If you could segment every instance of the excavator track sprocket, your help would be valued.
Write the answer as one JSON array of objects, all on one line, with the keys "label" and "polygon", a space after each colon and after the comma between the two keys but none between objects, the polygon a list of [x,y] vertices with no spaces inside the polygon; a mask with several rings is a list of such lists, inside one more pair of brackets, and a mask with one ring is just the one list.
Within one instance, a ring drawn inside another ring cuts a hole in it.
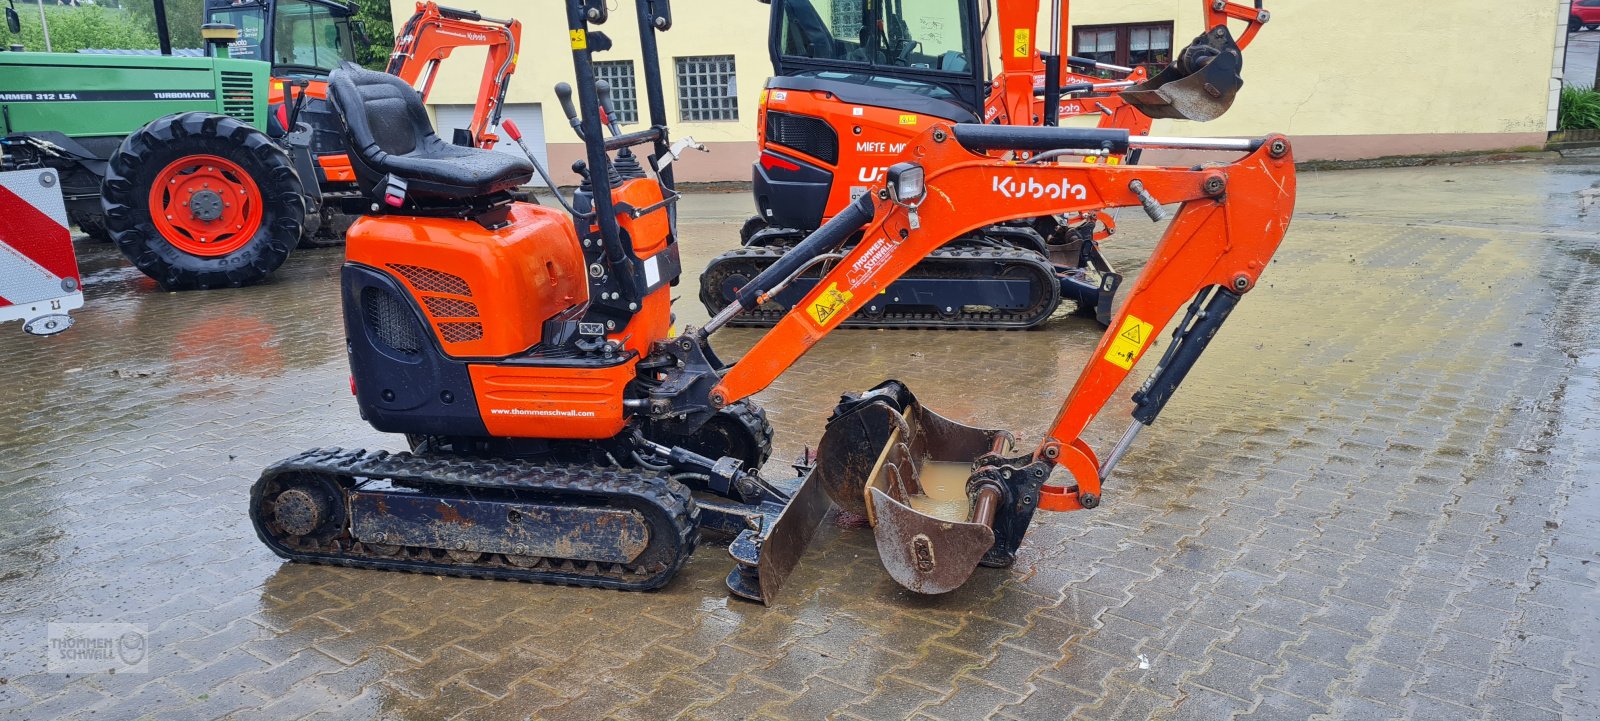
[{"label": "excavator track sprocket", "polygon": [[698,510],[686,487],[664,476],[635,469],[541,464],[514,460],[476,459],[332,448],[310,450],[270,466],[252,488],[250,516],[260,539],[279,556],[295,561],[352,567],[629,590],[652,590],[667,583],[693,552],[698,540]]},{"label": "excavator track sprocket", "polygon": [[[974,290],[984,283],[1011,283],[1020,280],[1028,284],[1027,300],[1023,304],[1002,308],[971,303],[974,293],[965,293],[965,304],[950,300],[942,305],[896,298],[890,293],[879,295],[877,300],[841,323],[844,328],[863,328],[995,330],[1021,330],[1035,327],[1049,319],[1061,302],[1061,286],[1055,267],[1038,253],[1016,248],[979,248],[964,246],[947,246],[934,251],[910,269],[900,280],[954,280]],[[762,245],[736,249],[716,256],[701,274],[701,301],[712,316],[729,303],[740,287],[776,261],[790,248],[786,245]],[[774,326],[789,310],[782,302],[769,302],[736,316],[729,325],[751,327]],[[810,270],[783,295],[798,298],[801,286],[808,287],[821,271]]]}]

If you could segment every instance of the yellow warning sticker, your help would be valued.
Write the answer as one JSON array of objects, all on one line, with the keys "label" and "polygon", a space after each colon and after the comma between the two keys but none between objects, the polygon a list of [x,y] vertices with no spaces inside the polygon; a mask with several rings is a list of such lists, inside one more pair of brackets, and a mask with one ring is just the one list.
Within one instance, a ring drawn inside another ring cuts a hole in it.
[{"label": "yellow warning sticker", "polygon": [[581,29],[569,30],[570,45],[572,50],[585,50],[587,46],[586,31]]},{"label": "yellow warning sticker", "polygon": [[1013,39],[1013,56],[1020,58],[1028,57],[1031,53],[1031,29],[1025,28],[1019,28],[1014,30]]},{"label": "yellow warning sticker", "polygon": [[835,281],[807,308],[807,312],[814,320],[819,328],[825,328],[827,324],[844,306],[853,296],[853,292],[839,290]]},{"label": "yellow warning sticker", "polygon": [[914,114],[901,114],[899,117],[899,125],[916,125],[918,121],[918,116]]},{"label": "yellow warning sticker", "polygon": [[1126,317],[1103,359],[1125,370],[1130,370],[1136,360],[1148,342],[1153,331],[1153,325],[1145,322],[1130,314]]}]

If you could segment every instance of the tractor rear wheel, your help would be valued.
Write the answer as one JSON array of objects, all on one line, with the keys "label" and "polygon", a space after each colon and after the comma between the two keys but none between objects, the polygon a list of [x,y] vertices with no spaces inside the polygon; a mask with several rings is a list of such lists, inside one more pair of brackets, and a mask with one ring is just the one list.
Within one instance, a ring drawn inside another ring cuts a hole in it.
[{"label": "tractor rear wheel", "polygon": [[232,117],[204,112],[191,112],[162,117],[129,135],[111,159],[102,190],[106,227],[125,257],[169,291],[243,286],[263,280],[282,264],[299,241],[305,214],[301,182],[287,153],[258,130]]}]

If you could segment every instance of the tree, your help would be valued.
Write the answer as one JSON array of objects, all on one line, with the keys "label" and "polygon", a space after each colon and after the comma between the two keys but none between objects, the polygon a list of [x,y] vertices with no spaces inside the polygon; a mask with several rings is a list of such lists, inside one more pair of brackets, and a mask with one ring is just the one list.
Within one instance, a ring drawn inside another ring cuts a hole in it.
[{"label": "tree", "polygon": [[359,8],[356,18],[364,23],[371,44],[358,50],[360,63],[370,69],[381,71],[385,69],[394,44],[394,28],[388,0],[355,0]]},{"label": "tree", "polygon": [[[173,48],[190,48],[199,49],[204,47],[200,34],[200,26],[204,21],[204,0],[165,0],[167,22]],[[156,37],[156,26],[153,0],[124,0],[123,5],[132,20],[152,37]]]},{"label": "tree", "polygon": [[[53,52],[72,53],[84,48],[141,49],[157,47],[156,34],[131,21],[125,12],[97,6],[68,7],[46,5],[45,10]],[[9,42],[20,42],[26,50],[40,52],[45,50],[43,30],[40,26],[37,8],[22,12],[22,32]]]}]

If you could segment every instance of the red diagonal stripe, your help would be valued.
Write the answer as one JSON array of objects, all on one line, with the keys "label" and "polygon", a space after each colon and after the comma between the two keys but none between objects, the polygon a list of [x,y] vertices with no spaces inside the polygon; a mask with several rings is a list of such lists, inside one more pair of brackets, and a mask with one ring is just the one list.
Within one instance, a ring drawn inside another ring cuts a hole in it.
[{"label": "red diagonal stripe", "polygon": [[58,277],[79,277],[69,230],[7,188],[0,186],[0,217],[6,220],[0,227],[0,241],[11,246]]}]

